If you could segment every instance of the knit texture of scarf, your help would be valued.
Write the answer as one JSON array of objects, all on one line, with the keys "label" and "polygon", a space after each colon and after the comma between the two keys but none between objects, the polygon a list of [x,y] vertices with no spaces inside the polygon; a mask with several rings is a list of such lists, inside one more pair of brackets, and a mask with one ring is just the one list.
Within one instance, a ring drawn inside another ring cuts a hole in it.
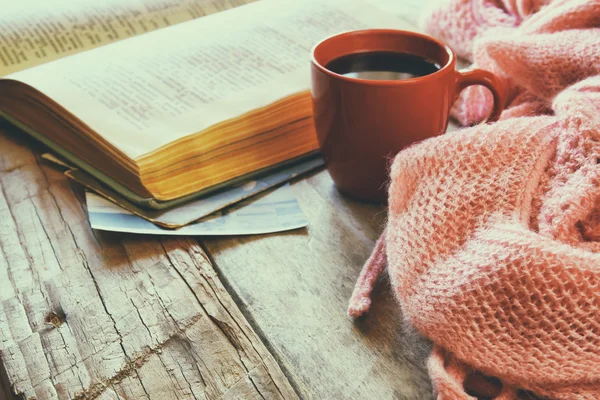
[{"label": "knit texture of scarf", "polygon": [[[379,274],[386,270],[406,321],[434,343],[427,365],[437,399],[600,399],[600,0],[451,0],[432,12],[423,21],[425,30],[447,42],[460,56],[500,76],[506,88],[507,108],[498,122],[472,126],[418,143],[398,153],[391,167],[388,198],[388,222],[359,277],[349,305],[349,316],[358,317],[369,310],[371,290]],[[464,91],[453,110],[453,116],[465,126],[484,120],[491,107],[491,97],[485,89],[475,87]]]}]

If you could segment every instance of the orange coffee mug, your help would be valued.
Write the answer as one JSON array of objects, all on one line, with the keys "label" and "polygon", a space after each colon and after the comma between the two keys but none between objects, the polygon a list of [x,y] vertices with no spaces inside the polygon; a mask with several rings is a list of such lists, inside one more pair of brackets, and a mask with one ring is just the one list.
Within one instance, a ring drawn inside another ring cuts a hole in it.
[{"label": "orange coffee mug", "polygon": [[311,57],[312,98],[314,121],[321,152],[330,175],[339,191],[357,199],[379,203],[386,202],[389,168],[394,156],[402,149],[418,141],[442,134],[446,131],[451,107],[461,91],[471,85],[483,85],[492,92],[495,104],[487,121],[497,120],[503,109],[503,91],[499,79],[490,72],[479,69],[456,71],[456,55],[450,48],[433,37],[415,32],[384,29],[368,29],[343,33],[326,38],[313,47]]}]

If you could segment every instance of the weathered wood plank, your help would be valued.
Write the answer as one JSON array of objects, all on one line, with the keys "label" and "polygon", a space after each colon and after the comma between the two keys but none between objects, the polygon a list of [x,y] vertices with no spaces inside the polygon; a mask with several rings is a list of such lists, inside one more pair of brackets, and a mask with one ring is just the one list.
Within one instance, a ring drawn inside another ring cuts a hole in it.
[{"label": "weathered wood plank", "polygon": [[357,203],[338,193],[325,171],[293,184],[293,189],[310,222],[308,231],[255,237],[213,238],[203,242],[218,268],[220,275],[239,297],[239,304],[256,324],[295,381],[303,397],[346,399],[365,398],[426,399],[433,395],[425,370],[425,358],[428,353],[428,343],[402,324],[402,316],[385,281],[376,290],[372,312],[355,324],[345,316],[347,303],[360,269],[370,252],[385,220],[385,208]]},{"label": "weathered wood plank", "polygon": [[279,367],[220,282],[203,250],[196,241],[183,238],[161,238],[97,232],[90,229],[82,202],[81,189],[67,181],[61,172],[42,162],[28,149],[36,144],[17,135],[5,133],[6,127],[1,128],[0,140],[0,357],[10,390],[25,398],[48,399],[180,399],[247,398],[294,399],[297,395]]}]

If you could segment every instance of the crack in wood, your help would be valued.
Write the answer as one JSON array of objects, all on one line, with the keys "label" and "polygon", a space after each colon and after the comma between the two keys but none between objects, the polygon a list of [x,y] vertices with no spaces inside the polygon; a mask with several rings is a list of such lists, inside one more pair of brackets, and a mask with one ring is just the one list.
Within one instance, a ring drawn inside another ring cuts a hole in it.
[{"label": "crack in wood", "polygon": [[171,259],[170,255],[167,249],[162,245],[167,258],[174,269],[193,295],[199,305],[209,318],[228,340],[233,346],[237,352],[239,360],[241,364],[247,370],[240,353],[240,345],[239,340],[236,335],[231,333],[231,329],[227,326],[228,329],[224,329],[223,325],[227,325],[221,321],[209,312],[204,305],[200,300],[197,295],[195,291],[181,272],[178,267],[178,263]]},{"label": "crack in wood", "polygon": [[62,270],[64,270],[60,262],[60,260],[57,254],[51,239],[47,231],[43,221],[40,216],[37,208],[33,202],[32,199],[28,199],[31,203],[39,223],[45,235],[48,242],[59,267]]},{"label": "crack in wood", "polygon": [[[278,358],[277,353],[273,348],[273,346],[268,338],[254,319],[251,313],[249,313],[243,301],[224,275],[222,273],[218,265],[211,255],[204,243],[200,242],[198,244],[202,251],[198,251],[192,248],[194,255],[198,253],[203,258],[212,266],[216,277],[231,295],[233,301],[237,306],[242,314],[257,333],[258,336],[261,340],[261,344],[265,346],[267,350],[287,380],[293,391],[295,396],[302,399],[300,387],[283,362]],[[282,389],[277,385],[278,380],[272,379],[279,393]],[[266,368],[267,373],[270,375],[269,368]],[[283,399],[287,397],[282,395]]]},{"label": "crack in wood", "polygon": [[[134,369],[135,375],[139,381],[141,387],[145,393],[147,398],[147,399],[151,400],[151,397],[143,383],[143,382],[136,369],[135,371]],[[73,400],[77,400],[79,399],[75,399]]]},{"label": "crack in wood", "polygon": [[[2,195],[2,199],[5,203],[7,207],[6,208],[10,215],[13,227],[16,228],[16,224],[15,217],[10,206],[9,207],[8,203],[5,190],[2,183],[2,181],[0,178],[0,192]],[[14,275],[12,273],[12,269],[7,267],[7,275],[11,283],[13,288],[13,292],[17,295],[19,295],[20,291],[16,283]],[[0,250],[2,250],[3,256],[7,263],[9,262],[7,255],[7,253],[4,248],[4,244],[2,240],[0,240]]]},{"label": "crack in wood", "polygon": [[268,366],[266,364],[263,359],[262,363],[265,368],[265,370],[267,374],[272,381],[277,391],[281,397],[281,398],[285,398],[285,397],[277,383],[277,380],[272,376]]},{"label": "crack in wood", "polygon": [[135,311],[137,314],[140,320],[144,326],[149,336],[152,340],[156,341],[156,339],[152,333],[142,317],[138,308],[134,301],[131,298],[129,299],[133,306]]},{"label": "crack in wood", "polygon": [[[206,389],[208,385],[207,381],[204,376],[203,373],[199,367],[195,358],[193,358],[194,363],[193,364],[193,365],[198,373],[198,375],[202,384]],[[189,341],[184,339],[181,343],[182,347],[190,354],[193,354],[193,350],[191,345]],[[179,360],[177,360],[178,365],[182,366],[179,364]],[[207,368],[205,364],[203,368]]]},{"label": "crack in wood", "polygon": [[252,380],[252,376],[249,375],[248,378],[251,384],[263,400],[265,400],[265,398],[260,391],[256,385],[253,379]]},{"label": "crack in wood", "polygon": [[118,336],[120,345],[123,351],[124,356],[129,360],[131,360],[125,349],[123,342],[123,338],[117,327],[115,319],[109,311],[101,291],[99,287],[95,277],[86,261],[84,259],[84,266],[87,270],[92,280],[97,293],[105,312],[106,312],[107,316],[111,319],[115,332]]},{"label": "crack in wood", "polygon": [[[157,356],[158,360],[160,361],[165,370],[165,371],[170,372],[166,364],[165,364],[161,353],[159,352],[158,351]],[[173,380],[173,376],[169,372],[169,378],[173,384],[178,386],[180,390],[183,389],[180,385],[179,381],[175,380]],[[177,399],[180,399],[180,396],[175,391],[175,397],[176,395]]]},{"label": "crack in wood", "polygon": [[[239,325],[234,317],[229,310],[229,307],[223,303],[222,299],[217,295],[211,282],[216,278],[218,278],[213,268],[213,275],[207,275],[203,270],[199,270],[199,272],[207,282],[212,295],[225,311],[231,320],[236,323],[240,331],[257,355],[260,355],[253,342],[248,336],[244,329]],[[228,337],[236,339],[232,343],[238,348],[242,348],[241,343],[233,331],[233,329],[225,322],[215,317],[214,315],[208,314],[210,317]],[[199,244],[196,246],[189,246],[190,250],[188,251],[193,261],[195,256],[201,255],[199,256],[207,263],[215,268],[215,266],[208,256],[202,252],[196,250],[197,246],[201,248]]]},{"label": "crack in wood", "polygon": [[[179,368],[183,378],[186,382],[188,386],[189,390],[192,395],[194,399],[198,399],[194,393],[191,384],[187,378],[184,371],[182,366],[179,360],[175,360]],[[197,369],[201,378],[203,385],[206,386],[204,379],[203,380],[202,375],[196,364],[196,369]]]},{"label": "crack in wood", "polygon": [[[231,320],[235,322],[235,318],[231,314],[228,307],[225,306],[221,300],[222,299],[218,296],[217,296],[212,286],[209,281],[209,286],[215,296],[215,297],[219,303],[220,304],[231,319]],[[242,333],[250,344],[255,352],[259,354],[257,349],[254,347],[254,343],[250,339],[244,330],[238,325]],[[209,264],[214,266],[214,264],[209,260],[207,256],[203,255],[205,256],[203,257]],[[211,276],[207,279],[211,281],[215,278]],[[220,320],[221,323],[226,324],[225,322],[221,321]],[[197,252],[193,253],[197,255]],[[227,326],[230,330],[229,326]]]}]

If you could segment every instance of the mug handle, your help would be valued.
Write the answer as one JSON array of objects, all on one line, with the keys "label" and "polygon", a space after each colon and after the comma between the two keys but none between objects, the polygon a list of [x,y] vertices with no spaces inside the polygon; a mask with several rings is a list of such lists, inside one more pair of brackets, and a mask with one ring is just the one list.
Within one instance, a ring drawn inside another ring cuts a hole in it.
[{"label": "mug handle", "polygon": [[488,118],[482,123],[492,122],[497,121],[504,109],[505,100],[504,97],[503,85],[498,77],[492,73],[488,71],[480,69],[471,69],[469,70],[465,70],[457,71],[457,97],[466,87],[473,85],[481,85],[490,90],[493,96],[493,106],[492,111]]}]

